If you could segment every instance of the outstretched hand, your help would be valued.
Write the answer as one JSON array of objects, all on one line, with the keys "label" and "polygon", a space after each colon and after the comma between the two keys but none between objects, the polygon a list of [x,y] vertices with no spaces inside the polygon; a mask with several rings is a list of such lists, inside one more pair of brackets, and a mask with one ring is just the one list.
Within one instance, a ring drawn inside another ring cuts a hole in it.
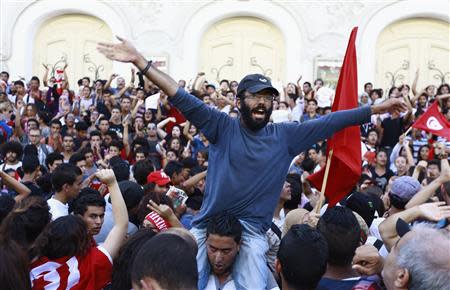
[{"label": "outstretched hand", "polygon": [[377,105],[373,105],[371,108],[372,110],[372,114],[382,114],[388,112],[392,114],[393,113],[399,113],[407,111],[408,108],[404,100],[400,98],[391,98]]},{"label": "outstretched hand", "polygon": [[447,206],[445,202],[434,202],[432,203],[426,203],[419,205],[419,210],[422,218],[426,219],[430,221],[434,221],[436,222],[442,219],[446,218],[450,218],[450,206]]},{"label": "outstretched hand", "polygon": [[97,48],[99,52],[103,54],[109,59],[122,62],[129,63],[136,63],[141,56],[139,52],[136,49],[129,41],[122,38],[118,36],[115,37],[121,42],[116,44],[106,43],[98,43]]}]

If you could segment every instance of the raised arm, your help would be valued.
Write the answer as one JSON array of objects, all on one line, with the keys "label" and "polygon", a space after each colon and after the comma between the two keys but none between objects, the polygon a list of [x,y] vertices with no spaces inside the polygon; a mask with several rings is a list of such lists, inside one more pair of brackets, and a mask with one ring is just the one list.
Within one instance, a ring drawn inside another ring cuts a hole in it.
[{"label": "raised arm", "polygon": [[206,170],[204,171],[199,173],[191,177],[182,184],[182,185],[185,189],[191,193],[192,193],[195,185],[200,181],[206,177],[207,172]]},{"label": "raised arm", "polygon": [[412,122],[413,118],[412,112],[413,110],[411,103],[408,96],[404,96],[404,102],[407,108],[407,112],[403,117],[403,123],[404,125],[408,125]]},{"label": "raised arm", "polygon": [[186,140],[193,141],[194,138],[193,137],[189,132],[190,126],[190,122],[188,121],[186,121],[185,126],[183,128],[183,135],[188,139]]},{"label": "raised arm", "polygon": [[412,154],[410,146],[408,141],[407,140],[404,144],[404,149],[406,153],[406,157],[408,164],[408,169],[414,166],[415,163],[414,162],[413,154]]},{"label": "raised arm", "polygon": [[178,89],[178,85],[176,81],[166,74],[160,71],[151,65],[147,68],[148,62],[136,49],[130,42],[124,39],[117,37],[120,43],[116,44],[112,44],[100,43],[98,48],[100,52],[110,59],[122,62],[133,63],[140,71],[144,73],[147,78],[154,83],[171,97],[175,96]]},{"label": "raised arm", "polygon": [[415,73],[415,75],[411,88],[412,93],[414,97],[417,96],[417,85],[419,74],[419,68],[418,68]]},{"label": "raised arm", "polygon": [[130,89],[131,89],[135,86],[134,85],[131,81],[129,84],[125,86],[118,92],[118,96],[121,97]]},{"label": "raised arm", "polygon": [[15,190],[18,194],[18,195],[14,197],[15,201],[18,202],[29,195],[32,191],[26,186],[22,183],[18,181],[2,170],[0,170],[0,176],[4,183],[4,184],[8,185]]},{"label": "raised arm", "polygon": [[14,135],[19,138],[23,136],[24,134],[21,124],[20,120],[21,122],[22,117],[20,112],[23,105],[16,108],[15,106],[14,108],[16,119],[15,117]]},{"label": "raised arm", "polygon": [[135,79],[135,70],[132,66],[131,71],[131,77],[130,82],[134,87]]},{"label": "raised arm", "polygon": [[437,202],[433,203],[427,203],[416,206],[400,212],[393,215],[388,218],[380,224],[379,228],[384,244],[389,251],[397,241],[399,237],[396,230],[396,224],[399,218],[403,219],[406,223],[410,223],[418,219],[423,219],[436,222],[444,218],[448,218],[450,215],[450,206],[445,206],[445,202]]},{"label": "raised arm", "polygon": [[157,128],[160,129],[164,128],[169,122],[176,122],[176,119],[174,117],[170,117],[168,118],[167,118],[163,120],[157,124]]},{"label": "raised arm", "polygon": [[62,89],[69,89],[69,81],[67,73],[67,70],[68,64],[66,63],[63,69],[64,71],[64,78],[62,82]]},{"label": "raised arm", "polygon": [[157,133],[160,138],[163,139],[167,136],[167,133],[162,129],[170,122],[171,122],[175,123],[176,121],[175,117],[170,117],[163,120],[157,124]]},{"label": "raised arm", "polygon": [[43,63],[44,70],[44,74],[42,78],[44,86],[47,87],[48,85],[48,80],[47,82],[48,76],[48,70],[49,70],[47,65]]},{"label": "raised arm", "polygon": [[450,181],[450,168],[448,160],[444,157],[441,161],[441,172],[440,176],[431,182],[431,183],[424,187],[416,194],[413,197],[405,206],[406,209],[411,208],[415,206],[423,203],[430,199],[435,193],[438,188],[443,184]]},{"label": "raised arm", "polygon": [[228,118],[227,114],[222,114],[216,110],[210,108],[201,101],[188,93],[183,89],[179,89],[178,84],[174,79],[159,70],[143,57],[130,42],[119,37],[117,37],[121,43],[115,44],[99,43],[98,50],[110,59],[122,62],[132,63],[152,82],[169,96],[169,101],[182,112],[185,117],[199,129],[204,129],[205,135],[211,143],[215,142],[219,128],[223,128],[224,124]]},{"label": "raised arm", "polygon": [[105,84],[104,87],[105,90],[109,88],[110,88],[111,83],[117,76],[117,74],[112,74]]},{"label": "raised arm", "polygon": [[131,123],[130,118],[132,117],[129,115],[127,115],[122,122],[123,128],[124,128],[123,135],[123,141],[124,147],[126,154],[127,158],[129,156],[131,151],[129,141],[129,127]]},{"label": "raised arm", "polygon": [[108,235],[103,245],[113,259],[117,255],[120,248],[124,242],[126,236],[128,225],[128,214],[125,202],[119,188],[119,186],[114,174],[113,170],[109,169],[105,169],[97,172],[96,177],[103,183],[107,184],[110,195],[112,207],[113,215],[115,223],[112,229]]},{"label": "raised arm", "polygon": [[144,104],[144,100],[139,99],[139,100],[136,101],[132,110],[131,115],[132,118],[135,119],[140,106]]},{"label": "raised arm", "polygon": [[299,124],[293,123],[283,123],[283,126],[287,126],[286,135],[286,140],[288,141],[289,151],[291,155],[295,156],[304,151],[319,140],[324,140],[330,137],[335,133],[349,126],[354,126],[370,122],[370,118],[371,114],[381,114],[387,112],[402,112],[406,111],[407,107],[402,99],[389,99],[378,105],[374,105],[370,107],[366,106],[355,109],[337,111],[319,118]]},{"label": "raised arm", "polygon": [[391,153],[390,158],[390,164],[394,165],[395,167],[395,161],[399,155],[400,151],[403,146],[403,140],[404,136],[402,134],[399,139],[399,141],[394,147]]}]

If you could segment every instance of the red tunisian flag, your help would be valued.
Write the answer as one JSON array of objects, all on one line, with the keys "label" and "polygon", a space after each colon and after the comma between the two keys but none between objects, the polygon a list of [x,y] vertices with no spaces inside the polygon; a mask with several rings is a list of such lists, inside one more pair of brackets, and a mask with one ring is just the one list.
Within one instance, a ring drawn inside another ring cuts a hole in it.
[{"label": "red tunisian flag", "polygon": [[[344,129],[338,132],[328,139],[327,156],[330,150],[333,150],[325,194],[328,199],[330,207],[333,206],[349,193],[357,183],[361,175],[361,154],[360,131],[359,126],[353,126]],[[332,111],[352,109],[358,107],[357,82],[357,61],[355,43],[358,28],[354,27],[351,33],[346,53],[338,81],[335,98],[332,107]],[[322,187],[322,183],[326,167],[323,167],[320,171],[308,177],[313,186],[319,189]]]},{"label": "red tunisian flag", "polygon": [[438,105],[438,101],[435,101],[428,109],[412,126],[413,127],[419,129],[424,130],[433,134],[443,137],[450,141],[450,123],[440,111],[439,113]]}]

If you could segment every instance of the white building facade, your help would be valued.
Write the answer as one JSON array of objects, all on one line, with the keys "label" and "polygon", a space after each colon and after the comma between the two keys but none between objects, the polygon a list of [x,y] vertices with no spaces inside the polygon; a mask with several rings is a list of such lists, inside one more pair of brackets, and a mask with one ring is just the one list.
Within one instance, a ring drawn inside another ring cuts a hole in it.
[{"label": "white building facade", "polygon": [[375,87],[387,88],[394,84],[411,83],[419,67],[419,89],[429,84],[439,85],[450,80],[450,47],[449,4],[448,0],[366,1],[266,1],[250,0],[232,1],[129,1],[57,0],[17,1],[1,0],[0,69],[9,71],[12,80],[21,77],[28,79],[33,75],[42,76],[44,63],[55,69],[67,62],[70,81],[75,82],[83,76],[106,79],[113,71],[129,79],[130,65],[110,62],[96,52],[96,43],[100,41],[113,42],[116,34],[133,42],[144,55],[154,60],[161,69],[166,71],[176,79],[193,79],[199,70],[205,72],[209,81],[217,82],[223,79],[238,80],[247,73],[256,72],[265,74],[281,85],[290,82],[296,82],[301,74],[303,81],[312,81],[320,76],[331,83],[336,81],[351,29],[355,26],[359,27],[357,39],[358,67],[358,78],[360,86],[369,81],[374,83]]}]

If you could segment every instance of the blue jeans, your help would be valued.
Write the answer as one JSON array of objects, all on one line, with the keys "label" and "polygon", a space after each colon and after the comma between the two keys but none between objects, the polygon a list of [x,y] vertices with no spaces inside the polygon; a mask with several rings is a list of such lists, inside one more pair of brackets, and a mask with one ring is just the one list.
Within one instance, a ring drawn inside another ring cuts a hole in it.
[{"label": "blue jeans", "polygon": [[[268,244],[265,235],[247,222],[241,220],[243,231],[240,249],[233,266],[232,277],[238,290],[250,289],[255,290],[265,290],[268,279],[269,271],[266,262],[265,254],[268,249]],[[198,244],[197,263],[199,276],[198,289],[202,290],[206,287],[210,273],[210,267],[207,254],[206,241],[206,228],[199,228],[193,227],[190,232],[195,236]]]}]

